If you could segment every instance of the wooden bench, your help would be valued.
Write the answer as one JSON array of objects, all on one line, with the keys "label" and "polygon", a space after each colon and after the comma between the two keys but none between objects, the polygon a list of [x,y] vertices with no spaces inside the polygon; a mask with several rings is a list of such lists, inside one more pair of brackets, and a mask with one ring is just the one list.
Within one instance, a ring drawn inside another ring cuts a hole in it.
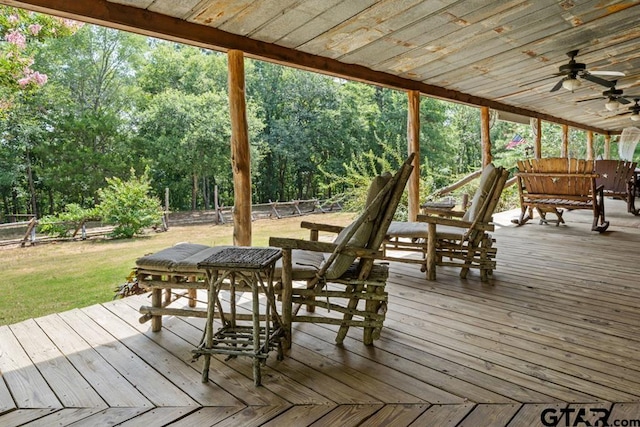
[{"label": "wooden bench", "polygon": [[[545,158],[541,159],[529,159],[518,161],[518,170],[517,179],[521,208],[521,216],[513,222],[522,225],[533,217],[533,208],[537,210],[541,218],[540,223],[554,222],[558,225],[565,222],[562,217],[563,209],[571,210],[582,209],[593,211],[592,231],[604,232],[609,227],[609,222],[605,221],[604,196],[603,185],[597,186],[596,181],[599,176],[594,170],[594,162],[586,160],[561,158]],[[558,219],[551,221],[545,216],[550,212],[556,215]]]},{"label": "wooden bench", "polygon": [[595,172],[600,175],[596,180],[596,186],[603,185],[604,196],[611,197],[627,201],[627,211],[635,215],[640,215],[639,210],[635,208],[635,173],[636,163],[622,160],[595,160]]}]

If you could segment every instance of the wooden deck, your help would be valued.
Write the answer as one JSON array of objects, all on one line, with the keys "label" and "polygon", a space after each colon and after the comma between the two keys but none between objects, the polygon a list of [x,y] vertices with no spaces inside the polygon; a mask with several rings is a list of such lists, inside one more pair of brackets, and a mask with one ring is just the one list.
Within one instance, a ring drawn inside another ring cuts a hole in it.
[{"label": "wooden deck", "polygon": [[454,270],[439,268],[437,282],[428,282],[415,265],[393,264],[389,285],[390,305],[382,337],[371,349],[361,344],[361,330],[352,329],[343,347],[333,345],[335,331],[329,326],[294,324],[294,345],[287,358],[279,363],[273,353],[263,371],[263,387],[253,387],[251,360],[212,358],[209,384],[201,384],[201,361],[191,362],[191,351],[202,336],[203,319],[165,318],[162,332],[149,333],[149,324],[139,324],[137,308],[148,301],[143,295],[0,327],[0,426],[104,425],[153,426],[363,425],[424,426],[539,426],[543,409],[558,415],[571,411],[570,425],[579,417],[592,422],[602,415],[593,412],[601,407],[612,412],[608,420],[640,420],[640,219],[625,212],[625,203],[606,200],[610,230],[602,234],[590,232],[591,212],[565,212],[566,226],[538,225],[537,220],[518,228],[509,223],[514,212],[498,216],[498,268],[490,284],[482,284],[474,271],[463,282]]}]

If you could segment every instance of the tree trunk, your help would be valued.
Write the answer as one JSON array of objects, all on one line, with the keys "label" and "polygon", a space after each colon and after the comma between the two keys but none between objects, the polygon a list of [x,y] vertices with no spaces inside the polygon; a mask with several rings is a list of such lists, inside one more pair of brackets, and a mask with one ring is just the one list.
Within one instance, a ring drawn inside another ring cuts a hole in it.
[{"label": "tree trunk", "polygon": [[26,169],[29,189],[30,195],[30,203],[31,213],[37,218],[39,217],[38,213],[36,197],[35,187],[32,170],[29,151],[27,149],[26,154]]},{"label": "tree trunk", "polygon": [[210,195],[209,178],[204,176],[203,175],[202,182],[202,190],[203,196],[204,210],[208,210],[210,207]]},{"label": "tree trunk", "polygon": [[195,173],[193,173],[192,178],[192,208],[191,208],[194,212],[197,208],[197,204],[198,186],[198,175]]}]

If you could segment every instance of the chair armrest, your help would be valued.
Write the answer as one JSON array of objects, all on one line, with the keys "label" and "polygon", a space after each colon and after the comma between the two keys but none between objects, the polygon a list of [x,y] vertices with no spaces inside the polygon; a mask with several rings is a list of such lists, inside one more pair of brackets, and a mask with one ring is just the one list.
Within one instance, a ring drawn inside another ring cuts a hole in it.
[{"label": "chair armrest", "polygon": [[334,243],[313,241],[299,239],[289,238],[271,237],[269,240],[269,246],[285,249],[296,249],[330,253],[334,251],[336,247]]},{"label": "chair armrest", "polygon": [[418,215],[416,221],[449,226],[468,229],[474,226],[475,229],[486,231],[495,231],[495,226],[491,223],[485,223],[479,222],[473,223],[468,221],[464,221],[460,219],[446,218],[438,216],[424,215]]},{"label": "chair armrest", "polygon": [[463,217],[465,213],[460,211],[449,210],[436,208],[430,208],[423,207],[421,210],[423,215],[437,215],[443,217],[457,217],[459,218]]},{"label": "chair armrest", "polygon": [[314,223],[309,222],[305,221],[301,221],[301,228],[305,228],[310,230],[310,234],[309,239],[311,241],[319,241],[319,233],[320,231],[333,233],[337,234],[341,232],[345,227],[341,226],[324,224]]},{"label": "chair armrest", "polygon": [[[286,249],[296,249],[317,252],[330,253],[334,252],[337,247],[334,243],[311,241],[300,239],[287,238],[271,237],[269,240],[269,245],[275,247]],[[382,251],[374,250],[347,245],[341,252],[343,254],[352,256],[370,258],[377,258],[382,256]]]},{"label": "chair armrest", "polygon": [[324,224],[308,222],[303,220],[300,225],[302,229],[303,228],[313,230],[328,232],[338,233],[346,227],[343,226]]}]

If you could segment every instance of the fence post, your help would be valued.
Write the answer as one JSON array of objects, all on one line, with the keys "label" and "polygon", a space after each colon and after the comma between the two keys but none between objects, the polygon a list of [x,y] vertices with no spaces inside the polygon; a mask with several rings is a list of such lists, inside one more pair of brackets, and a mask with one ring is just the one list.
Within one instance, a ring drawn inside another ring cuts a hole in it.
[{"label": "fence post", "polygon": [[33,217],[29,222],[27,226],[27,230],[23,238],[21,243],[21,247],[24,247],[27,240],[29,240],[32,245],[35,243],[36,239],[36,229],[37,221],[35,217]]}]

